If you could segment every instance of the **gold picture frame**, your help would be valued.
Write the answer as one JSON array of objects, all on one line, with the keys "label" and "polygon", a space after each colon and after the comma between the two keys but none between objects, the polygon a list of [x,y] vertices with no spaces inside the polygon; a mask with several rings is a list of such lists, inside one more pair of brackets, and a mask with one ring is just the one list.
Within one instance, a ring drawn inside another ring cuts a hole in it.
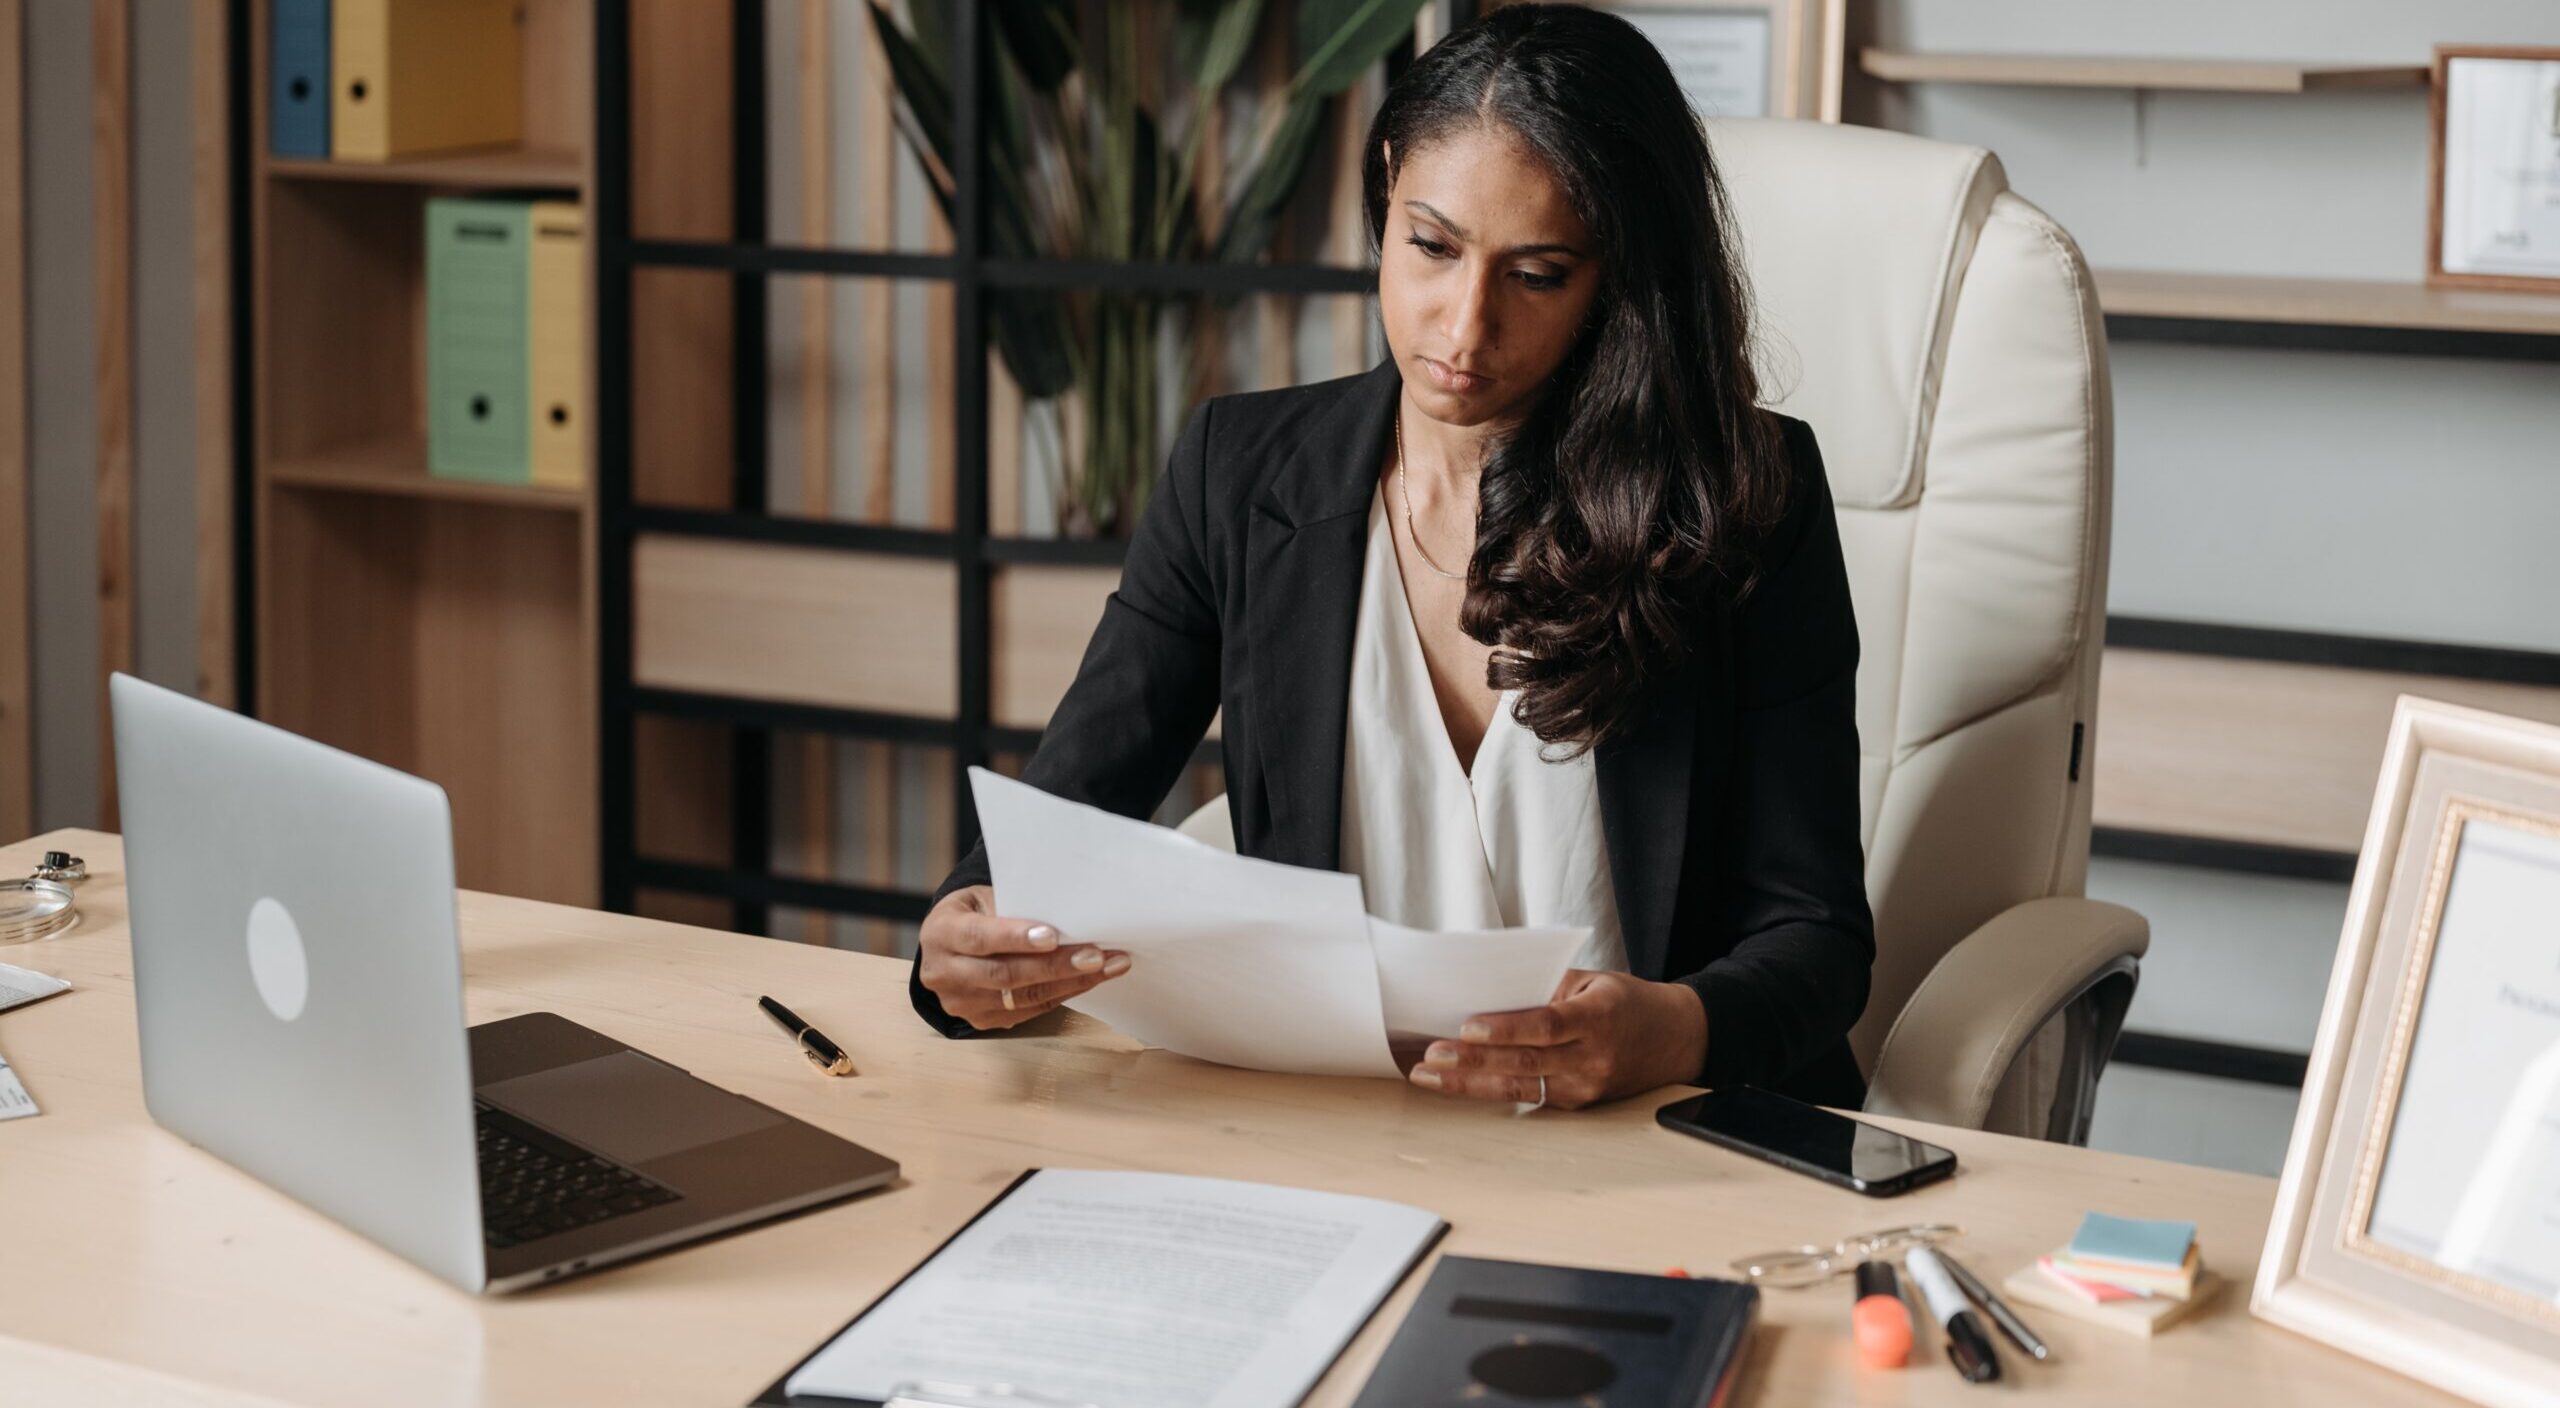
[{"label": "gold picture frame", "polygon": [[[2543,1234],[2559,1190],[2532,1176],[2560,1105],[2560,966],[2539,948],[2560,938],[2542,916],[2560,912],[2560,728],[2405,696],[2396,708],[2251,1306],[2257,1316],[2486,1405],[2549,1404],[2560,1377],[2560,1233]],[[2482,1059],[2503,1047],[2532,1059]]]}]

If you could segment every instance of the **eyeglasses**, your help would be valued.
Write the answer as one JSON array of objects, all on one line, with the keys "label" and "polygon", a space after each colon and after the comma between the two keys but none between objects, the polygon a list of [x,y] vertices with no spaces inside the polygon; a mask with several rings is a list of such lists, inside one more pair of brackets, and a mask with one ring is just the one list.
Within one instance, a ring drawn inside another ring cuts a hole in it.
[{"label": "eyeglasses", "polygon": [[1735,1273],[1757,1285],[1788,1289],[1812,1286],[1855,1267],[1859,1262],[1894,1255],[1917,1246],[1932,1246],[1961,1234],[1961,1228],[1950,1224],[1918,1224],[1853,1235],[1827,1247],[1810,1245],[1738,1258],[1728,1264]]}]

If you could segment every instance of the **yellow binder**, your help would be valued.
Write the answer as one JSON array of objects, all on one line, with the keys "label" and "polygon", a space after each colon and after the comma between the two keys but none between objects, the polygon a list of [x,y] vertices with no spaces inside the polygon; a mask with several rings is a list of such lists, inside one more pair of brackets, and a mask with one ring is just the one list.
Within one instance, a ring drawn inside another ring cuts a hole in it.
[{"label": "yellow binder", "polygon": [[520,140],[522,91],[520,23],[517,0],[334,0],[331,18],[331,147],[335,159],[385,161],[445,149],[511,144]]},{"label": "yellow binder", "polygon": [[575,489],[585,483],[588,435],[584,425],[587,368],[585,350],[586,260],[582,209],[573,202],[541,201],[530,206],[528,368],[530,420],[530,474],[533,484]]}]

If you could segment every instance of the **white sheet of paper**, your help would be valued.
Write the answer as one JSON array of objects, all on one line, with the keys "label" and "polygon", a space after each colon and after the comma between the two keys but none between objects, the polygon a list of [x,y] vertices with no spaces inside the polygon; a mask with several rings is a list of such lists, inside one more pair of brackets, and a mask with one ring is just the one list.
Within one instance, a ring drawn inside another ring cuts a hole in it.
[{"label": "white sheet of paper", "polygon": [[1469,1016],[1541,1006],[1549,1001],[1590,932],[1589,928],[1516,928],[1480,931],[1424,931],[1372,917],[1369,923],[1380,983],[1385,1022],[1392,1042],[1409,1037],[1455,1038],[1461,1023]]},{"label": "white sheet of paper", "polygon": [[9,964],[0,964],[0,1012],[69,990],[70,984],[66,981],[43,973]]},{"label": "white sheet of paper", "polygon": [[1301,1073],[1395,1077],[1360,881],[1356,876],[1237,856],[1160,827],[1058,797],[974,766],[969,773],[999,914],[1051,922],[1067,942],[1099,944],[1131,954],[1131,970],[1066,1003],[1140,1041],[1193,1057],[1241,1067]]},{"label": "white sheet of paper", "polygon": [[902,1383],[1005,1385],[1063,1400],[1131,1408],[1277,1408],[1297,1404],[1407,1271],[1442,1224],[1433,1213],[1388,1201],[1260,1184],[1145,1172],[1051,1169],[1037,1171],[788,1378],[786,1392],[881,1400]]},{"label": "white sheet of paper", "polygon": [[40,1110],[28,1094],[19,1078],[4,1057],[0,1057],[0,1122],[39,1114]]}]

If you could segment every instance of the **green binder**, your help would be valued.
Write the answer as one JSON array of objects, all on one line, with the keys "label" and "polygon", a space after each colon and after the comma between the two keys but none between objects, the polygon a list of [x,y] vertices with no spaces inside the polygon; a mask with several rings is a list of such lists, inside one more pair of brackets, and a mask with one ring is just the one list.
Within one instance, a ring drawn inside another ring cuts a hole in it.
[{"label": "green binder", "polygon": [[426,202],[427,394],[428,465],[432,475],[513,484],[530,483],[528,396],[528,267],[531,210],[527,202],[439,197]]}]

